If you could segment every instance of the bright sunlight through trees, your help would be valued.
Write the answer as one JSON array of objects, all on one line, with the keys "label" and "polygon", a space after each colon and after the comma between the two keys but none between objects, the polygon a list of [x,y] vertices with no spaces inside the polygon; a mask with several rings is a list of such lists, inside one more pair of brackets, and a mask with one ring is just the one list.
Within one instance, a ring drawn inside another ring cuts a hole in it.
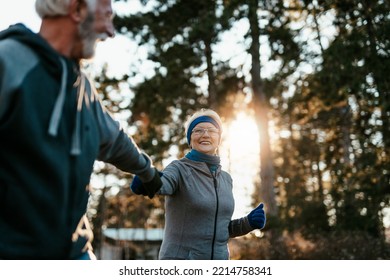
[{"label": "bright sunlight through trees", "polygon": [[250,115],[245,111],[240,111],[235,119],[224,127],[223,140],[219,151],[221,157],[223,169],[230,173],[233,179],[233,191],[236,203],[234,217],[239,217],[248,213],[252,208],[251,204],[254,185],[253,183],[255,178],[258,174],[259,168],[259,135],[256,123],[252,115]]}]

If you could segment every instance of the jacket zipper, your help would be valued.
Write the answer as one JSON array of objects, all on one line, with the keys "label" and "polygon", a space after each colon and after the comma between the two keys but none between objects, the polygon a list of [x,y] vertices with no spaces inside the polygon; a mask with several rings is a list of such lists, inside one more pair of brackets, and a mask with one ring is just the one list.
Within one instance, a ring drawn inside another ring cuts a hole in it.
[{"label": "jacket zipper", "polygon": [[216,237],[216,233],[217,221],[219,205],[219,200],[217,190],[217,181],[215,175],[211,171],[213,178],[214,184],[214,188],[216,196],[216,207],[214,223],[214,230],[212,243],[211,254],[211,260],[215,259],[214,258],[214,249]]}]

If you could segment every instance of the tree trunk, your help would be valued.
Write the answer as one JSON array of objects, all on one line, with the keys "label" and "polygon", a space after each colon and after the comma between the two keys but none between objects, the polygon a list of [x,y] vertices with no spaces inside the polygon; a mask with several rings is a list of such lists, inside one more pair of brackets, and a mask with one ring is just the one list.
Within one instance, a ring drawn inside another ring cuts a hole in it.
[{"label": "tree trunk", "polygon": [[212,58],[211,41],[209,40],[204,40],[205,46],[205,54],[207,63],[207,67],[208,83],[209,81],[208,88],[208,95],[209,93],[208,99],[209,107],[214,110],[217,110],[217,106],[218,104],[214,81],[215,83],[215,77],[213,67]]},{"label": "tree trunk", "polygon": [[252,80],[253,100],[254,107],[256,118],[256,122],[259,130],[260,138],[260,176],[261,180],[260,187],[260,193],[267,208],[267,213],[271,216],[277,216],[278,212],[275,198],[274,187],[274,169],[271,149],[270,146],[268,121],[268,102],[264,92],[260,72],[261,71],[259,50],[260,52],[260,33],[259,22],[257,14],[258,4],[258,0],[252,0],[249,9],[249,14],[248,14],[250,25],[250,31],[252,40],[252,44],[250,50],[252,61],[251,76]]}]

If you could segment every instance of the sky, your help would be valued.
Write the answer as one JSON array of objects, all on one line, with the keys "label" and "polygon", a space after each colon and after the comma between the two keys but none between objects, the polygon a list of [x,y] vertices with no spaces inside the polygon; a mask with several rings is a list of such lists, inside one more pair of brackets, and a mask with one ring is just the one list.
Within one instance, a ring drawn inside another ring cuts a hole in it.
[{"label": "sky", "polygon": [[[121,77],[123,73],[127,72],[129,64],[128,62],[132,60],[132,64],[136,66],[140,73],[150,73],[153,66],[149,63],[145,63],[146,53],[145,49],[140,47],[133,42],[123,36],[116,34],[114,38],[98,43],[93,63],[96,67],[106,63],[108,64],[107,75],[117,77]],[[0,5],[0,30],[6,29],[9,25],[17,23],[23,23],[33,31],[38,32],[41,20],[35,11],[35,0],[1,0]],[[221,46],[215,46],[215,51],[220,56],[221,60],[229,61],[233,69],[241,64],[243,59],[241,49],[236,47],[226,49],[226,45]],[[113,2],[113,8],[115,12],[119,14],[137,12],[141,7],[138,0],[132,0],[125,2]],[[242,37],[242,33],[245,28],[241,25],[236,28],[233,32],[227,33],[223,36],[222,40],[231,46],[237,44],[237,39]],[[115,55],[112,54],[115,49]]]},{"label": "sky", "polygon": [[40,20],[39,16],[36,14],[34,4],[36,0],[14,0],[8,1],[2,0],[0,3],[0,31],[6,28],[10,25],[19,22],[23,23],[29,27],[34,31],[39,31]]}]

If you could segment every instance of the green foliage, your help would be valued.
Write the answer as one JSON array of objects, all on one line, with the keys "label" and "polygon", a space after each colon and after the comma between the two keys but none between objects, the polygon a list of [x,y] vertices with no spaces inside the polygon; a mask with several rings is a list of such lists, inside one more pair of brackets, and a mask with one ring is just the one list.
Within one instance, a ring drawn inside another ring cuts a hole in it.
[{"label": "green foliage", "polygon": [[[383,96],[388,96],[389,88],[383,84],[384,74],[383,70],[390,66],[389,56],[384,54],[378,47],[372,48],[372,45],[386,45],[388,40],[383,41],[381,26],[387,26],[389,18],[386,23],[378,23],[375,19],[384,18],[389,9],[381,3],[358,3],[354,1],[336,1],[334,8],[336,13],[335,24],[339,29],[339,34],[328,48],[323,52],[323,62],[319,71],[307,79],[300,100],[295,98],[294,102],[308,102],[305,125],[313,132],[320,134],[324,133],[318,145],[324,152],[321,160],[325,166],[323,171],[330,173],[331,183],[328,192],[332,200],[327,209],[335,212],[336,217],[333,226],[342,229],[350,229],[354,230],[363,229],[374,236],[381,236],[383,232],[383,225],[379,214],[384,205],[388,206],[388,194],[389,178],[386,171],[389,163],[388,152],[384,151],[388,145],[385,140],[380,138],[388,133],[388,127],[381,126],[378,120],[385,115],[389,115]],[[380,72],[373,65],[383,65]],[[302,119],[302,112],[300,110],[298,119]]]}]

